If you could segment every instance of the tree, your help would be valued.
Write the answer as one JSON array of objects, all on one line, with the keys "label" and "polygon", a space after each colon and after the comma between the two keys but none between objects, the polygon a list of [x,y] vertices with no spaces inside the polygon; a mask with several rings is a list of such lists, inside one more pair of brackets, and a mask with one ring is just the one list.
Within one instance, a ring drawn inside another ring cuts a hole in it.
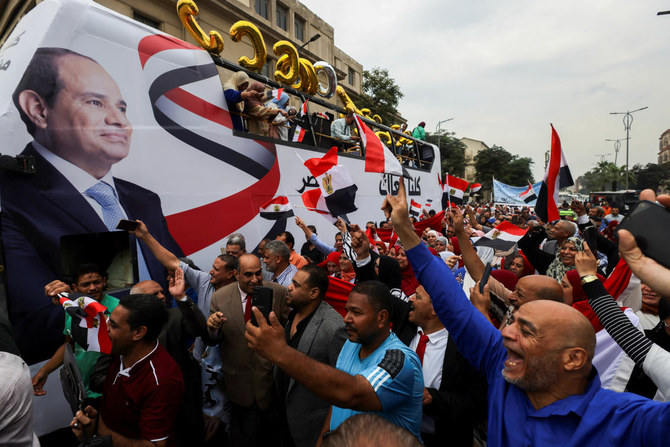
[{"label": "tree", "polygon": [[[581,190],[585,192],[598,191],[615,191],[625,184],[625,166],[617,167],[613,162],[601,161],[594,168],[584,174],[581,185]],[[629,185],[635,185],[635,171],[629,170]]]},{"label": "tree", "polygon": [[[441,159],[441,173],[443,177],[446,171],[455,176],[463,177],[465,169],[465,152],[466,146],[459,140],[453,137],[454,133],[441,130],[439,134],[439,148]],[[438,145],[438,133],[426,133],[426,141],[433,144]]]},{"label": "tree", "polygon": [[493,145],[491,148],[479,151],[475,157],[475,166],[477,179],[482,185],[483,190],[492,190],[492,176],[501,182],[515,186],[520,186],[524,185],[529,181],[534,182],[530,166],[533,162],[530,158],[526,157],[520,158],[516,155],[510,153],[501,146]]},{"label": "tree", "polygon": [[398,103],[404,96],[394,79],[390,77],[388,70],[379,67],[375,67],[370,70],[363,71],[363,80],[362,93],[359,100],[356,105],[360,109],[369,108],[372,114],[378,114],[382,119],[383,123],[390,126],[395,120]]},{"label": "tree", "polygon": [[640,190],[649,188],[655,190],[657,190],[662,183],[670,178],[670,162],[662,164],[648,163],[644,168],[641,164],[637,164],[632,167],[630,171],[633,174],[636,181],[630,184],[631,188],[638,189]]}]

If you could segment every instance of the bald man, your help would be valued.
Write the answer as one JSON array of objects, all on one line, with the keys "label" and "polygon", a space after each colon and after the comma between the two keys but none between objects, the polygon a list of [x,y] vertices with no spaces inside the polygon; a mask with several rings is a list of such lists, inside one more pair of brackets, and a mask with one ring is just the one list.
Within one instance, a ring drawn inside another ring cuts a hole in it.
[{"label": "bald man", "polygon": [[488,379],[488,440],[491,445],[514,445],[609,446],[632,445],[665,446],[670,433],[670,403],[659,403],[628,393],[617,393],[601,388],[598,371],[591,366],[595,345],[595,335],[590,323],[580,312],[563,304],[546,300],[538,300],[522,304],[501,333],[497,330],[471,305],[446,265],[428,251],[410,225],[404,182],[400,182],[398,196],[387,196],[382,208],[392,218],[394,229],[403,243],[409,261],[418,279],[432,298],[435,311],[462,353]]},{"label": "bald man", "polygon": [[[205,317],[195,304],[185,293],[184,271],[178,267],[174,275],[169,278],[169,291],[175,299],[178,307],[168,309],[166,321],[158,337],[159,341],[179,366],[182,372],[185,387],[183,396],[178,409],[177,418],[178,423],[174,425],[176,446],[203,445],[204,426],[201,402],[201,383],[200,366],[189,353],[188,348],[191,342],[198,336],[207,338],[208,334]],[[131,289],[130,294],[149,294],[155,296],[165,303],[166,297],[161,285],[155,281],[147,280],[137,284]]]}]

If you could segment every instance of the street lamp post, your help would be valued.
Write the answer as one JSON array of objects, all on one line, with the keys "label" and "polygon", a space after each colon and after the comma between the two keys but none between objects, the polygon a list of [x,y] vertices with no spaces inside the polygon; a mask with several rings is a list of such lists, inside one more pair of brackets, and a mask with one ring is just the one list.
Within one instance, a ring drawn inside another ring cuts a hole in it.
[{"label": "street lamp post", "polygon": [[621,143],[622,139],[605,139],[605,141],[612,142],[614,142],[615,158],[615,165],[617,165],[618,152],[619,152],[621,145]]},{"label": "street lamp post", "polygon": [[632,112],[633,113],[649,108],[646,106],[632,111],[622,112],[610,112],[610,114],[615,115],[624,115],[623,120],[626,132],[626,167],[625,174],[626,172],[625,180],[626,190],[628,190],[629,186],[628,170],[629,164],[629,134],[633,118]]},{"label": "street lamp post", "polygon": [[439,132],[441,124],[452,120],[455,118],[451,117],[453,118],[446,119],[438,122],[436,128],[436,132],[438,136],[438,151],[440,147],[440,136],[441,136]]},{"label": "street lamp post", "polygon": [[317,33],[311,38],[297,49],[298,53],[303,49],[310,43],[315,41],[321,37],[321,34]]}]

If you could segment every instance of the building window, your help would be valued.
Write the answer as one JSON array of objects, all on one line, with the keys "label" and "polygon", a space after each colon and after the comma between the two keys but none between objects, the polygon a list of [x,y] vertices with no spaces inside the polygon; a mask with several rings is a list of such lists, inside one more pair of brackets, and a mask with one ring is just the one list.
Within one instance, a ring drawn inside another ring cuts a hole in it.
[{"label": "building window", "polygon": [[264,18],[267,19],[269,18],[268,11],[268,0],[255,0],[255,12]]},{"label": "building window", "polygon": [[305,41],[305,21],[299,17],[295,15],[294,22],[295,34],[295,38],[300,41]]},{"label": "building window", "polygon": [[349,67],[348,72],[348,83],[353,86],[354,84],[354,79],[355,73],[353,69]]},{"label": "building window", "polygon": [[133,18],[134,20],[154,28],[160,30],[161,24],[161,22],[159,22],[143,15],[137,12],[133,12]]},{"label": "building window", "polygon": [[262,75],[267,77],[270,78],[271,69],[271,65],[272,61],[269,57],[267,60],[266,58],[266,62],[262,68],[262,72],[261,70]]},{"label": "building window", "polygon": [[276,25],[280,28],[286,31],[288,28],[287,23],[288,9],[284,6],[277,2],[276,7]]}]

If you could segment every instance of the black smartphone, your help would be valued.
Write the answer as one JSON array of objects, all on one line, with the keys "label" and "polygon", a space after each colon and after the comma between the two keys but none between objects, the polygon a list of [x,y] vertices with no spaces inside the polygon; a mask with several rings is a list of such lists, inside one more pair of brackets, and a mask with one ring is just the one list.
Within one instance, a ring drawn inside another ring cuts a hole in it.
[{"label": "black smartphone", "polygon": [[670,210],[659,204],[649,201],[640,201],[634,206],[617,227],[617,233],[621,228],[631,232],[635,238],[638,246],[644,255],[654,260],[667,268],[670,268],[670,230]]},{"label": "black smartphone", "polygon": [[[259,309],[264,316],[269,325],[269,315],[272,310],[273,306],[273,289],[269,287],[259,286],[254,287],[252,304]],[[251,316],[251,321],[253,325],[258,326],[258,322],[255,318],[254,312]]]},{"label": "black smartphone", "polygon": [[590,225],[582,230],[583,239],[588,245],[592,253],[597,257],[597,231],[594,226]]},{"label": "black smartphone", "polygon": [[125,230],[131,232],[135,230],[139,225],[139,222],[124,219],[120,219],[118,223],[116,228],[120,230]]},{"label": "black smartphone", "polygon": [[480,281],[479,291],[483,294],[485,285],[486,285],[489,279],[491,273],[492,267],[491,263],[490,262],[486,264],[486,267]]}]

